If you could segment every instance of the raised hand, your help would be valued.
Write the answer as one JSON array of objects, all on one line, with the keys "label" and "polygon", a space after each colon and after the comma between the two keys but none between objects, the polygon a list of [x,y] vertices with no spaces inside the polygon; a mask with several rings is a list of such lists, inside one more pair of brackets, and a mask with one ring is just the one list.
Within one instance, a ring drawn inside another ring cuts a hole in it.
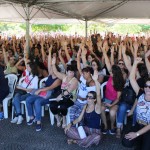
[{"label": "raised hand", "polygon": [[142,58],[138,57],[136,59],[135,57],[134,63],[137,64],[141,62],[142,60]]},{"label": "raised hand", "polygon": [[150,56],[150,50],[148,50],[145,54],[145,56],[146,58]]},{"label": "raised hand", "polygon": [[55,65],[56,63],[56,57],[53,57],[52,60],[52,65]]},{"label": "raised hand", "polygon": [[139,45],[138,42],[134,42],[133,44],[134,50],[138,50]]},{"label": "raised hand", "polygon": [[92,77],[93,80],[96,81],[98,80],[98,71],[96,70],[94,70],[94,73]]}]

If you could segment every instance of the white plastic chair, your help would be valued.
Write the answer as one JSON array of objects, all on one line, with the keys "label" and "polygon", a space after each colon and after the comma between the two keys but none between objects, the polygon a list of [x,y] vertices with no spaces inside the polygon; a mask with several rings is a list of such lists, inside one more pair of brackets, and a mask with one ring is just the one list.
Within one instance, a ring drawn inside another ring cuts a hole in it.
[{"label": "white plastic chair", "polygon": [[8,117],[8,105],[9,101],[13,98],[14,92],[17,82],[18,78],[17,75],[13,74],[9,74],[4,77],[8,79],[9,91],[9,93],[7,97],[3,100],[3,106],[4,114],[4,118],[7,119]]},{"label": "white plastic chair", "polygon": [[[105,83],[101,84],[100,88],[101,94],[101,99],[105,98],[104,97],[104,87],[106,86],[107,82],[103,82]],[[104,110],[107,112],[109,112],[109,109]]]},{"label": "white plastic chair", "polygon": [[[46,78],[41,79],[39,84],[39,88],[43,88],[43,84],[48,78],[49,77],[44,77]],[[42,117],[44,117],[44,106],[42,106]],[[49,107],[49,106],[48,105],[48,107]]]},{"label": "white plastic chair", "polygon": [[[27,109],[26,104],[26,102],[24,101],[22,101],[20,102],[21,106],[21,113],[24,114],[24,109],[25,107],[26,118],[26,122],[28,122],[30,118],[29,118]],[[19,80],[18,86],[19,85],[21,85],[25,78],[26,77],[21,77]],[[12,120],[14,117],[14,106],[12,106]]]}]

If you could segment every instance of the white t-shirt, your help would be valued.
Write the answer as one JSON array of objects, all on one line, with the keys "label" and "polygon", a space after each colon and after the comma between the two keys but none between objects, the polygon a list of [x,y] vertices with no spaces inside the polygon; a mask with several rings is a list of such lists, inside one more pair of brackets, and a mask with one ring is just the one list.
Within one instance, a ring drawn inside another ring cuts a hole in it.
[{"label": "white t-shirt", "polygon": [[146,101],[144,97],[144,94],[142,94],[138,99],[137,108],[136,106],[136,111],[137,115],[136,116],[137,120],[143,121],[144,122],[148,124],[150,124],[150,101]]},{"label": "white t-shirt", "polygon": [[[88,87],[87,88],[86,81],[82,75],[80,78],[80,84],[78,90],[78,96],[83,97],[81,98],[86,98],[86,97],[88,93],[88,92],[92,91],[96,91],[96,86],[92,86]],[[85,103],[88,101],[85,100],[83,101],[79,99],[76,99],[81,103]]]},{"label": "white t-shirt", "polygon": [[[27,87],[27,89],[38,89],[38,77],[36,76],[33,77],[33,75],[32,74],[29,75],[29,72],[27,70],[24,71],[26,72],[26,75],[24,80],[23,83],[20,85],[21,87],[26,88]],[[29,87],[28,84],[29,84]],[[32,80],[32,81],[31,81]],[[29,83],[30,83],[30,84]],[[27,86],[28,86],[28,87]]]}]

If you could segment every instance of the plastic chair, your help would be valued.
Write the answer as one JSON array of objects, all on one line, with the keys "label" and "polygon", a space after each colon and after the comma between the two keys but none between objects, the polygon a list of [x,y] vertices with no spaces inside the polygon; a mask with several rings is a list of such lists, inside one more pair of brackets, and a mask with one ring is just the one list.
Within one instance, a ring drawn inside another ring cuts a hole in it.
[{"label": "plastic chair", "polygon": [[3,106],[4,114],[4,118],[7,119],[8,117],[8,105],[9,101],[13,98],[14,93],[18,78],[17,75],[13,74],[9,74],[4,77],[8,79],[9,91],[10,92],[7,97],[3,100]]},{"label": "plastic chair", "polygon": [[[26,104],[26,102],[24,101],[22,101],[20,102],[21,106],[21,113],[24,114],[24,109],[25,107],[26,118],[26,122],[28,122],[30,118],[29,118],[27,109]],[[26,77],[21,77],[19,80],[18,86],[19,85],[21,85],[25,78]],[[12,120],[14,117],[14,106],[12,106]]]},{"label": "plastic chair", "polygon": [[[41,79],[39,84],[39,88],[43,88],[43,84],[48,78],[49,77],[44,77],[46,78]],[[42,106],[42,117],[44,117],[44,106]]]}]

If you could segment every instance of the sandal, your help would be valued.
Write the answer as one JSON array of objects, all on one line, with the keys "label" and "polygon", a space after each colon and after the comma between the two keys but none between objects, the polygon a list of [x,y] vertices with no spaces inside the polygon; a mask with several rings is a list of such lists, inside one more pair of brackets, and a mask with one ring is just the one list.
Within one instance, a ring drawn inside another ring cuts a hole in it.
[{"label": "sandal", "polygon": [[72,144],[76,144],[76,140],[70,139],[67,140],[68,145]]},{"label": "sandal", "polygon": [[61,126],[62,118],[60,118],[60,119],[57,123],[57,127],[60,127]]},{"label": "sandal", "polygon": [[116,133],[116,138],[121,138],[121,128],[117,128]]},{"label": "sandal", "polygon": [[66,124],[62,124],[62,125],[63,130],[66,126]]},{"label": "sandal", "polygon": [[68,145],[73,144],[73,139],[68,139],[67,141]]}]

